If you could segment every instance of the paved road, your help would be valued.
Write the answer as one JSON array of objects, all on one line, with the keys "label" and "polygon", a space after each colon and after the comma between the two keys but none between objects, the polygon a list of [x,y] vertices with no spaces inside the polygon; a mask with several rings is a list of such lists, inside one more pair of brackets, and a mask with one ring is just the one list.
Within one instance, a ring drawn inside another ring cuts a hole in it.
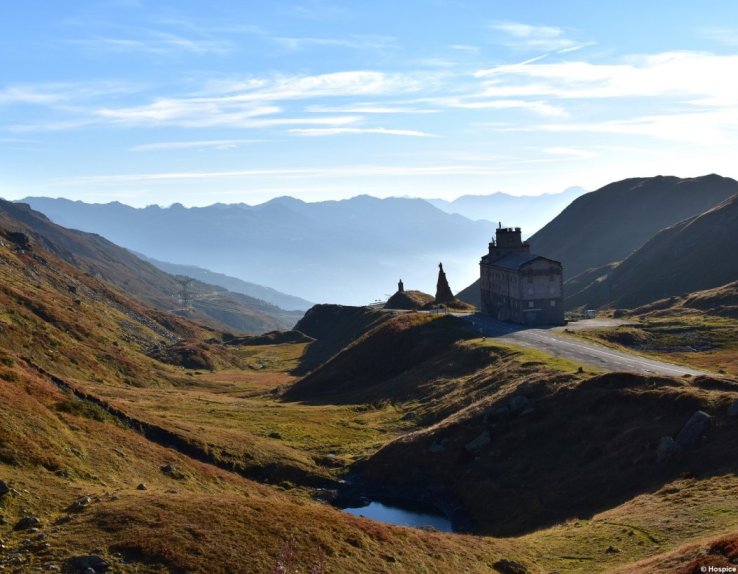
[{"label": "paved road", "polygon": [[[554,355],[580,362],[609,371],[620,371],[671,376],[677,377],[687,375],[703,375],[711,373],[665,362],[644,358],[585,341],[574,339],[563,334],[563,327],[543,328],[528,328],[501,322],[479,314],[462,317],[474,325],[485,336],[516,344],[537,348]],[[597,319],[574,322],[566,328],[577,330],[614,326],[623,322]]]}]

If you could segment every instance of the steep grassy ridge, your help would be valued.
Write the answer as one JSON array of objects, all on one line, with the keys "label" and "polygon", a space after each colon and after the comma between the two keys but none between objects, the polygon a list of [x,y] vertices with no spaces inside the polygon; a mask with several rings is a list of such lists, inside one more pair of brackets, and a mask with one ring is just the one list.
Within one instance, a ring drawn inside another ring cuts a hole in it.
[{"label": "steep grassy ridge", "polygon": [[633,308],[670,296],[685,296],[692,292],[715,288],[738,280],[738,259],[729,253],[730,249],[738,244],[738,193],[731,198],[710,210],[663,230],[630,256],[597,280],[578,292],[569,291],[565,303],[570,307],[598,307],[603,306]]}]

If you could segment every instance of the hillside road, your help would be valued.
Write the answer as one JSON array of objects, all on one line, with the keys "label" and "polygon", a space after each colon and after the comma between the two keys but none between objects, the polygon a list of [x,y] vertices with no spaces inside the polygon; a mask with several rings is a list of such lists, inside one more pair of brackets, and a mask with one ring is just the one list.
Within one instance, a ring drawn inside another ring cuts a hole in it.
[{"label": "hillside road", "polygon": [[[615,350],[605,346],[573,338],[564,334],[564,327],[547,327],[533,328],[501,322],[479,314],[462,316],[469,322],[484,336],[519,345],[536,348],[558,357],[562,357],[608,371],[615,371],[662,375],[676,377],[688,375],[711,375],[708,372]],[[622,324],[621,322],[597,319],[579,321],[566,327],[570,330],[580,330],[590,328],[600,328]]]}]

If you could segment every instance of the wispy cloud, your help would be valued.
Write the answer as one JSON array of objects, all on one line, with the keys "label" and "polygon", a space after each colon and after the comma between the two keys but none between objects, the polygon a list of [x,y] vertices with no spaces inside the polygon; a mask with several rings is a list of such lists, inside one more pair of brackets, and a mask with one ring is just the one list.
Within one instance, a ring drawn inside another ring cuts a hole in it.
[{"label": "wispy cloud", "polygon": [[213,82],[207,87],[204,96],[209,89],[210,93],[236,100],[261,100],[270,101],[319,97],[334,97],[401,94],[419,91],[427,86],[429,78],[421,74],[399,73],[388,73],[370,70],[352,70],[346,71],[313,75],[278,75],[270,77],[251,77],[244,80],[224,80]]},{"label": "wispy cloud", "polygon": [[306,37],[275,37],[271,39],[284,48],[293,51],[319,47],[347,48],[361,50],[384,50],[397,47],[397,39],[393,37],[372,35],[351,35],[344,38]]},{"label": "wispy cloud", "polygon": [[209,140],[189,141],[167,142],[159,142],[137,145],[129,148],[129,151],[142,152],[181,149],[198,149],[211,148],[223,150],[238,147],[238,146],[264,142],[267,140],[249,139],[225,139],[221,140]]},{"label": "wispy cloud", "polygon": [[455,44],[448,46],[453,50],[473,54],[477,54],[480,52],[480,48],[477,46],[462,44]]},{"label": "wispy cloud", "polygon": [[122,174],[80,177],[60,180],[56,183],[69,185],[86,184],[105,184],[189,180],[257,177],[270,176],[290,178],[326,178],[335,177],[339,178],[350,177],[358,178],[375,177],[409,177],[471,175],[495,175],[502,171],[498,168],[487,165],[454,164],[450,165],[396,166],[360,164],[331,167],[256,169],[247,169],[222,171],[162,172],[156,173]]},{"label": "wispy cloud", "polygon": [[533,112],[541,116],[562,118],[568,115],[564,109],[546,102],[538,100],[508,99],[480,99],[476,97],[468,98],[438,98],[434,100],[435,102],[449,107],[472,110],[498,110],[519,109]]},{"label": "wispy cloud", "polygon": [[590,150],[572,148],[570,147],[563,147],[556,146],[552,147],[544,148],[544,153],[561,157],[567,159],[586,159],[599,156],[599,154]]},{"label": "wispy cloud", "polygon": [[733,47],[738,46],[738,28],[726,28],[708,28],[700,31],[699,35],[703,38],[711,40],[723,45]]},{"label": "wispy cloud", "polygon": [[166,32],[151,30],[144,30],[139,37],[94,36],[89,38],[69,40],[70,43],[95,51],[104,50],[123,52],[138,52],[147,54],[160,55],[179,53],[185,53],[197,55],[214,54],[228,54],[234,46],[230,42],[222,39],[216,40],[210,39],[190,38],[180,35]]},{"label": "wispy cloud", "polygon": [[39,87],[25,86],[11,86],[0,90],[0,105],[15,104],[37,104],[46,105],[58,102],[63,99],[63,95],[55,91]]},{"label": "wispy cloud", "polygon": [[10,85],[0,89],[0,105],[28,104],[51,107],[66,105],[72,102],[86,101],[92,99],[102,97],[112,97],[126,94],[130,94],[142,89],[142,86],[120,81],[105,81],[101,82],[68,82],[29,84],[20,84]]},{"label": "wispy cloud", "polygon": [[[389,74],[372,71],[348,71],[308,76],[300,75],[255,78],[215,82],[197,94],[177,97],[160,97],[144,104],[123,106],[79,106],[76,111],[84,117],[57,122],[39,122],[38,129],[59,129],[95,124],[198,127],[225,126],[248,128],[260,128],[280,126],[311,125],[334,127],[355,123],[363,118],[355,114],[382,113],[378,107],[370,105],[338,106],[332,116],[302,117],[293,113],[286,117],[278,117],[287,113],[282,104],[289,101],[306,99],[378,96],[398,96],[419,91],[424,84],[422,79],[409,74]],[[37,101],[49,104],[56,100],[51,92],[27,90],[7,91],[5,99]],[[32,131],[34,123],[12,127],[16,130]],[[383,113],[391,113],[387,107]],[[315,107],[311,113],[319,111]]]},{"label": "wispy cloud", "polygon": [[597,133],[630,136],[645,136],[663,140],[680,142],[712,147],[723,146],[735,141],[738,130],[738,108],[723,108],[710,111],[684,113],[644,115],[622,119],[613,119],[591,122],[555,123],[530,126],[500,126],[499,131],[524,131],[566,133]]},{"label": "wispy cloud", "polygon": [[304,136],[327,136],[351,134],[376,134],[400,136],[415,137],[439,137],[434,134],[416,130],[399,129],[377,128],[296,128],[288,130],[293,134]]},{"label": "wispy cloud", "polygon": [[667,52],[658,54],[641,56],[632,56],[622,63],[612,64],[596,64],[583,61],[572,61],[548,63],[538,62],[510,66],[504,65],[478,71],[476,76],[485,80],[485,94],[492,97],[549,97],[579,99],[584,98],[674,97],[700,98],[700,102],[713,101],[722,94],[733,94],[733,75],[725,71],[738,69],[738,55],[720,55],[698,52]]},{"label": "wispy cloud", "polygon": [[501,43],[511,48],[543,51],[550,52],[564,52],[576,50],[589,44],[570,39],[561,28],[553,26],[535,26],[518,22],[497,22],[489,25],[491,29],[502,33]]},{"label": "wispy cloud", "polygon": [[94,110],[93,115],[101,122],[132,125],[142,124],[175,125],[190,127],[202,127],[226,124],[240,125],[254,118],[267,115],[272,115],[282,110],[279,107],[249,103],[239,103],[231,105],[226,105],[212,99],[162,98],[151,103],[139,106],[116,108],[101,108]]},{"label": "wispy cloud", "polygon": [[306,111],[314,113],[339,113],[362,114],[419,114],[438,113],[438,109],[417,108],[417,107],[388,104],[385,105],[377,103],[358,103],[341,106],[317,105],[307,106]]}]

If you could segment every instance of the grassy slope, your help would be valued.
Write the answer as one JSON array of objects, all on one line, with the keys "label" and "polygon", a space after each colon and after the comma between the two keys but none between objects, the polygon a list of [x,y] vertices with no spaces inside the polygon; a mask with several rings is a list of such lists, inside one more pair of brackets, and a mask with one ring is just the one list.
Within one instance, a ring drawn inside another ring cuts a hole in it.
[{"label": "grassy slope", "polygon": [[[18,492],[0,498],[0,511],[6,522],[0,529],[5,545],[0,561],[13,557],[15,549],[28,548],[14,564],[18,571],[48,570],[47,564],[58,565],[70,556],[94,552],[111,561],[116,572],[268,572],[285,541],[295,538],[300,564],[306,566],[322,551],[332,572],[383,571],[449,572],[467,568],[471,572],[488,572],[488,564],[513,545],[505,541],[480,543],[472,537],[456,537],[388,526],[350,516],[300,496],[287,495],[147,442],[141,435],[116,423],[102,411],[80,406],[69,408],[70,398],[19,361],[11,370],[19,380],[0,383],[0,396],[7,411],[0,420],[1,445],[0,476]],[[33,542],[33,535],[11,532],[19,517],[30,514],[40,517],[46,540]],[[83,495],[92,499],[82,511],[69,510],[72,504]],[[166,464],[172,464],[182,475],[174,479],[159,469]],[[148,485],[145,491],[135,488],[140,481]]]}]

